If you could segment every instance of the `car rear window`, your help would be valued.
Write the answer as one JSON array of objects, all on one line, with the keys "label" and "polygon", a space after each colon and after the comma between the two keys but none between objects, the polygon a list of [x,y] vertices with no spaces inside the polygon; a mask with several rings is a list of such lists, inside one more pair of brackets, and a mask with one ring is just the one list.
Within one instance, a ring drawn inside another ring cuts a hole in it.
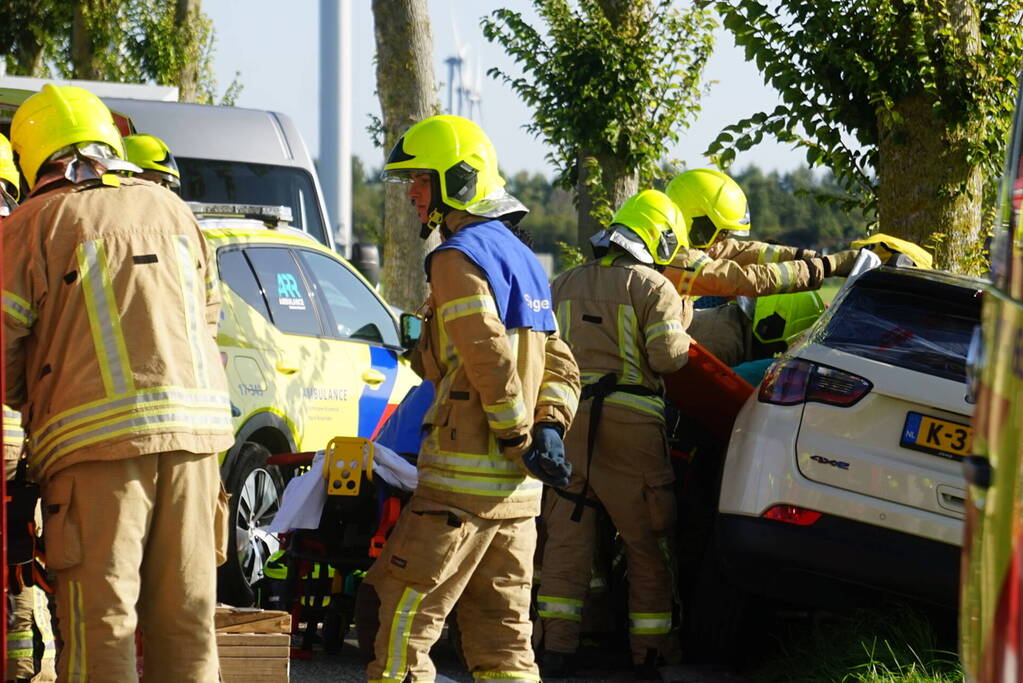
[{"label": "car rear window", "polygon": [[981,299],[976,289],[914,277],[872,272],[860,277],[831,313],[821,336],[813,340],[826,346],[889,364],[948,379],[965,382],[965,359],[974,327],[979,323]]}]

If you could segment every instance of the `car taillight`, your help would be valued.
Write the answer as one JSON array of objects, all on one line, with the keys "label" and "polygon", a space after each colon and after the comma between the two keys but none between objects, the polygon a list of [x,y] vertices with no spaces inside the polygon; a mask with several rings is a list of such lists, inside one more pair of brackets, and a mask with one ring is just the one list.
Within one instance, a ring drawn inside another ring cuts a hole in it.
[{"label": "car taillight", "polygon": [[871,390],[872,385],[868,380],[853,374],[800,359],[787,359],[774,364],[769,368],[759,388],[758,401],[780,405],[794,405],[807,402],[816,402],[840,406],[852,406]]},{"label": "car taillight", "polygon": [[808,526],[813,524],[822,517],[822,513],[815,511],[802,508],[792,505],[776,505],[766,511],[763,515],[764,518],[771,519],[782,522],[802,526]]}]

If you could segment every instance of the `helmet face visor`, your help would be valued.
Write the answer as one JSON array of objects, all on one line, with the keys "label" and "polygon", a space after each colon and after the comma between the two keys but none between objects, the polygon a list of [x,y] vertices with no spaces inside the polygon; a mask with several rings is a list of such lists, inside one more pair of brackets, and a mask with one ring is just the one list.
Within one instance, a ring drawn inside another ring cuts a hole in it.
[{"label": "helmet face visor", "polygon": [[0,217],[8,216],[18,206],[18,202],[10,191],[10,187],[7,181],[5,180],[0,181]]},{"label": "helmet face visor", "polygon": [[411,184],[415,176],[426,173],[434,173],[427,169],[397,169],[389,170],[385,168],[381,173],[380,179],[385,182],[404,184]]},{"label": "helmet face visor", "polygon": [[710,245],[718,234],[719,230],[714,224],[710,218],[704,215],[704,216],[693,217],[689,232],[690,245],[699,248],[704,248]]},{"label": "helmet face visor", "polygon": [[671,230],[662,231],[658,244],[655,261],[660,264],[664,265],[669,263],[675,255],[679,247],[679,241],[677,235]]}]

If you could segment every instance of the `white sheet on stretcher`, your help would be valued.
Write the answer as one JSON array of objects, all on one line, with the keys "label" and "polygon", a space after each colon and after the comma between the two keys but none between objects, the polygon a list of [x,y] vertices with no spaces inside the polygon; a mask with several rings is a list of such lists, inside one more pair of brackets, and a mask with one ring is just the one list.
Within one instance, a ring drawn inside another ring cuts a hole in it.
[{"label": "white sheet on stretcher", "polygon": [[[324,505],[327,499],[325,479],[323,475],[324,450],[316,452],[309,471],[291,480],[284,491],[280,507],[271,524],[269,531],[275,533],[287,532],[293,529],[318,529]],[[416,488],[418,481],[417,471],[415,467],[393,451],[374,442],[373,478],[378,477],[389,485],[404,491],[412,491]]]}]

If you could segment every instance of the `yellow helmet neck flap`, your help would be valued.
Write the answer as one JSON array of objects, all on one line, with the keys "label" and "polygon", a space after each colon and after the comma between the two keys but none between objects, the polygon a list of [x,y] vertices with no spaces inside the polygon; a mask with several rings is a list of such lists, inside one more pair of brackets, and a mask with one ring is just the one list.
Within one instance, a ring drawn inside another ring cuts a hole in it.
[{"label": "yellow helmet neck flap", "polygon": [[65,181],[76,184],[99,180],[104,184],[114,186],[120,184],[115,172],[127,172],[136,173],[142,171],[136,166],[118,157],[105,143],[83,143],[62,148],[45,161],[40,169],[33,193],[37,193],[56,181]]}]

